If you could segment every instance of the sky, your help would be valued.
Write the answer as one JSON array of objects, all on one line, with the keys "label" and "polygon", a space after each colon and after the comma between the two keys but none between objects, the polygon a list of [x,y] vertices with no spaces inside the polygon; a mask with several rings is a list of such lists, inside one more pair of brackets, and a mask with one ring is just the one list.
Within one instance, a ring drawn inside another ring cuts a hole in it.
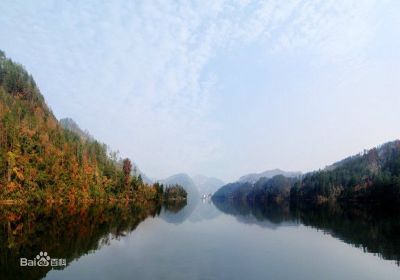
[{"label": "sky", "polygon": [[400,137],[400,16],[400,1],[339,0],[335,1],[246,1],[202,0],[198,1],[51,1],[1,0],[0,5],[0,47],[7,56],[20,63],[33,75],[41,91],[57,118],[71,117],[84,129],[124,157],[129,157],[151,178],[163,178],[176,173],[202,174],[232,181],[244,174],[276,168],[306,172],[321,168],[350,155]]}]

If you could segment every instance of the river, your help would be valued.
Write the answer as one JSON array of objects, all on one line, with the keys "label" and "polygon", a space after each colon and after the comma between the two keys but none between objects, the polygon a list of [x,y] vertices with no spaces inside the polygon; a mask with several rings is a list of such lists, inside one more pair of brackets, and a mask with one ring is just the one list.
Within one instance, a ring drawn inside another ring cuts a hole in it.
[{"label": "river", "polygon": [[[8,216],[1,219],[2,230],[1,234],[2,248],[0,269],[1,279],[169,279],[173,280],[210,279],[389,279],[400,279],[400,222],[397,215],[389,215],[362,209],[345,209],[335,206],[293,208],[287,205],[255,206],[220,203],[199,200],[183,207],[171,208],[138,209],[131,206],[106,207],[99,206],[44,210],[37,214],[17,210],[1,213]],[[61,260],[65,258],[65,264],[61,263],[54,267],[50,265],[43,267],[20,266],[20,258],[34,259],[41,251],[52,259]]]}]

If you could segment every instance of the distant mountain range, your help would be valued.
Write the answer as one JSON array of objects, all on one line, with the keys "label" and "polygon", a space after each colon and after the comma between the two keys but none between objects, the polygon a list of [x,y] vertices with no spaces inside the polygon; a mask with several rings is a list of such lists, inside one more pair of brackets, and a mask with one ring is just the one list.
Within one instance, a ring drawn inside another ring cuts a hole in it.
[{"label": "distant mountain range", "polygon": [[217,178],[213,177],[209,177],[202,175],[197,175],[192,177],[193,181],[201,194],[206,194],[210,193],[212,194],[225,184],[224,182]]},{"label": "distant mountain range", "polygon": [[168,185],[178,184],[184,187],[188,193],[189,197],[191,195],[195,197],[199,197],[201,193],[202,194],[214,193],[217,190],[224,185],[224,182],[214,177],[209,177],[202,175],[197,175],[192,177],[184,173],[179,173],[181,174],[176,174],[169,177],[158,182]]},{"label": "distant mountain range", "polygon": [[176,174],[162,180],[159,180],[159,182],[165,185],[173,185],[177,184],[180,185],[187,191],[189,199],[196,198],[200,197],[200,194],[198,190],[196,185],[193,180],[190,176],[184,173],[179,173],[181,174]]},{"label": "distant mountain range", "polygon": [[256,183],[259,179],[263,178],[271,178],[277,175],[282,175],[288,178],[301,176],[303,174],[300,172],[298,172],[284,171],[280,169],[272,169],[274,170],[269,170],[259,173],[253,173],[245,175],[239,178],[239,182],[247,182],[252,184]]},{"label": "distant mountain range", "polygon": [[[284,171],[280,169],[272,169],[274,170],[269,170],[259,173],[253,173],[245,175],[239,178],[239,180],[235,182],[227,184],[223,186],[215,192],[214,197],[228,197],[231,199],[238,199],[245,194],[255,190],[263,187],[268,182],[278,182],[282,178],[289,178],[290,182],[294,178],[300,177],[302,173],[298,172]],[[281,190],[282,186],[278,187],[275,183],[270,189],[274,189],[274,192],[278,192],[278,189]],[[290,185],[288,188],[287,181],[285,184],[286,192],[290,191]],[[275,177],[278,180],[270,180]]]},{"label": "distant mountain range", "polygon": [[[187,174],[183,173],[179,173],[171,176],[162,180],[157,181],[167,186],[176,184],[180,185],[185,189],[188,194],[188,202],[186,206],[181,210],[173,215],[167,213],[163,213],[160,217],[170,223],[180,223],[189,218],[199,220],[203,217],[196,216],[192,216],[192,215],[196,208],[202,208],[200,201],[200,196],[204,194],[212,193],[224,184],[222,181],[216,178],[203,176],[204,175],[197,175],[192,177]],[[211,216],[219,214],[212,211],[207,214]],[[209,207],[202,211],[207,211],[207,209],[214,209]]]},{"label": "distant mountain range", "polygon": [[170,223],[180,223],[187,219],[193,213],[197,206],[200,200],[200,194],[192,178],[188,175],[184,173],[179,173],[181,174],[176,174],[162,180],[157,181],[161,183],[167,187],[169,186],[178,184],[184,188],[188,194],[187,205],[177,213],[173,215],[166,213],[164,213],[161,217],[165,220]]}]

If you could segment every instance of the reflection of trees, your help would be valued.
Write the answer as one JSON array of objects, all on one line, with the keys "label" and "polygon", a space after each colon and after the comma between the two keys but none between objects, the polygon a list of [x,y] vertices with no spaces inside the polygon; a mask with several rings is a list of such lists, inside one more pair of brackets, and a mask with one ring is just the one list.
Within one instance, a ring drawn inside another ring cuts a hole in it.
[{"label": "reflection of trees", "polygon": [[320,229],[329,234],[345,242],[361,248],[365,251],[377,254],[385,259],[394,260],[400,265],[400,218],[399,220],[400,209],[373,208],[348,206],[343,204],[324,204],[320,205],[302,204],[293,205],[284,204],[251,204],[241,201],[223,201],[213,200],[216,207],[225,213],[236,216],[239,221],[246,223],[253,223],[264,225],[266,220],[274,224],[281,224],[284,222],[300,222],[305,225]]},{"label": "reflection of trees", "polygon": [[[290,211],[289,204],[285,202],[281,203],[251,203],[246,201],[240,200],[232,200],[228,201],[224,200],[218,200],[214,199],[213,201],[217,208],[223,212],[231,215],[238,216],[248,217],[248,220],[255,220],[257,224],[257,222],[268,221],[272,223],[277,224],[288,221],[288,222],[293,221]],[[245,218],[239,220],[245,221]]]},{"label": "reflection of trees", "polygon": [[1,279],[39,279],[45,276],[51,267],[20,267],[18,258],[23,257],[32,259],[41,251],[46,251],[51,257],[66,258],[68,263],[84,254],[98,249],[103,245],[109,243],[111,239],[117,238],[135,229],[140,222],[150,215],[157,215],[161,208],[156,205],[138,206],[131,204],[117,204],[83,205],[62,206],[30,209],[20,206],[3,206],[0,210],[0,273]]},{"label": "reflection of trees", "polygon": [[183,209],[187,204],[187,200],[166,200],[168,201],[164,201],[164,208],[168,211],[175,213],[176,213]]},{"label": "reflection of trees", "polygon": [[345,205],[331,204],[323,204],[321,205],[296,205],[291,207],[292,214],[304,224],[310,226],[320,229],[345,242],[353,245],[371,253],[377,254],[385,259],[394,260],[400,265],[400,230],[399,209],[387,209],[383,207],[365,208],[367,207],[350,207]]}]

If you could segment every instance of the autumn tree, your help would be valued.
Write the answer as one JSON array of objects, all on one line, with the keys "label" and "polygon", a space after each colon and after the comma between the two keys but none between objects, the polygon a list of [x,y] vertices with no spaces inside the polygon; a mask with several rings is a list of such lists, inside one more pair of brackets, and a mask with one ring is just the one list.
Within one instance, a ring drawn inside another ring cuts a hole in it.
[{"label": "autumn tree", "polygon": [[139,201],[154,199],[155,188],[146,188],[138,170],[134,167],[129,159],[121,160],[117,153],[108,150],[107,146],[97,141],[87,133],[79,128],[77,124],[71,125],[72,120],[67,121],[58,121],[46,103],[31,75],[20,65],[7,58],[4,53],[0,50],[0,199],[14,200],[25,199],[29,201],[67,201],[84,200],[92,198],[101,200],[126,198],[131,199],[132,190],[140,190],[134,197]]},{"label": "autumn tree", "polygon": [[127,158],[123,160],[123,166],[124,180],[124,184],[126,188],[129,188],[130,176],[132,169],[132,165],[131,161]]}]

